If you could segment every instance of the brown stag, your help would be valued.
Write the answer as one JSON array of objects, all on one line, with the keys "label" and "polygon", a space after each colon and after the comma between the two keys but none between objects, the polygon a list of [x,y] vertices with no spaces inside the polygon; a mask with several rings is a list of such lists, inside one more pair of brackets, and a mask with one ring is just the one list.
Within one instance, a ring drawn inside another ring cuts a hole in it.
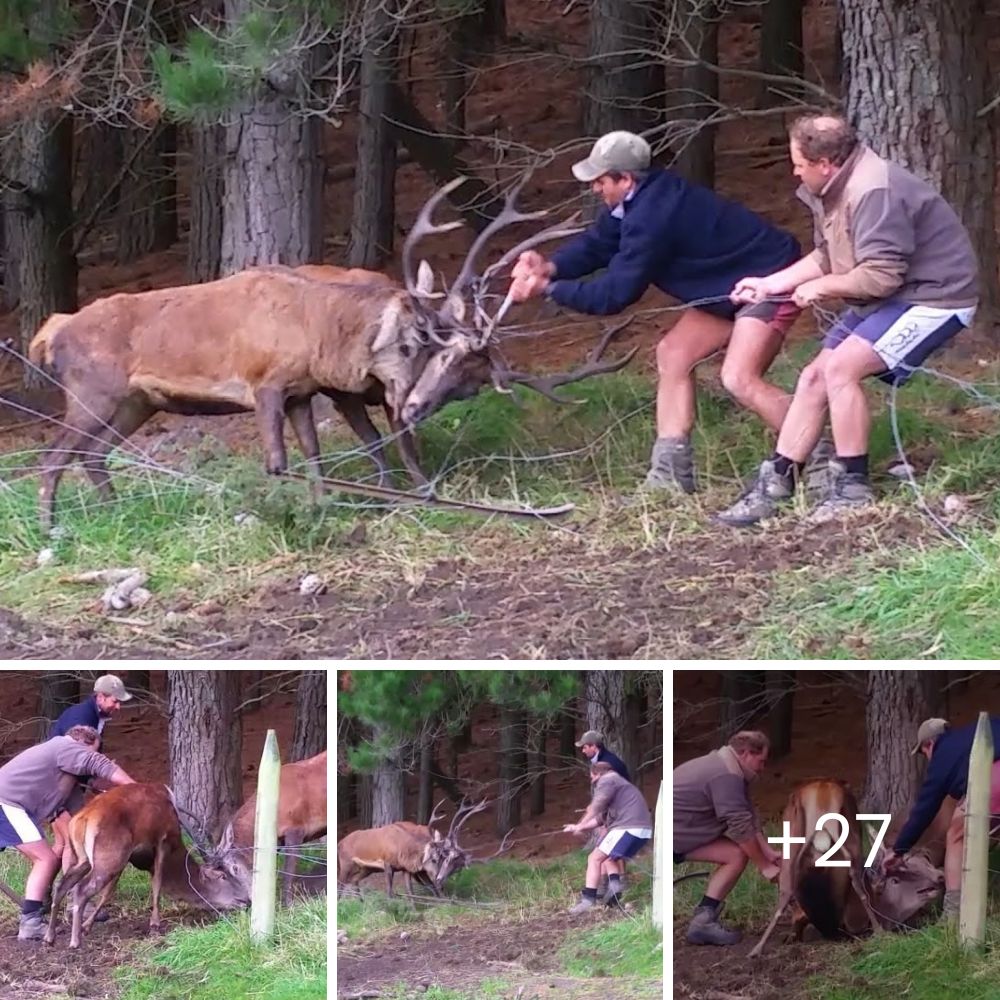
[{"label": "brown stag", "polygon": [[412,876],[421,875],[435,884],[440,863],[440,844],[433,839],[413,833],[397,824],[390,824],[382,827],[354,831],[343,838],[338,844],[338,885],[355,887],[365,877],[375,871],[384,871],[387,896],[393,897],[392,885],[395,872],[403,872],[407,895],[412,897]]},{"label": "brown stag", "polygon": [[[922,857],[912,854],[906,867],[891,876],[884,876],[881,870],[888,852],[883,850],[872,875],[865,874],[857,801],[847,783],[834,779],[813,779],[794,788],[782,816],[792,837],[804,837],[805,843],[791,843],[789,859],[782,862],[779,878],[779,900],[773,918],[749,957],[758,957],[786,907],[794,901],[797,906],[793,920],[793,934],[798,940],[810,923],[826,938],[836,938],[845,932],[856,935],[869,927],[877,931],[886,925],[904,924],[939,894],[944,875]],[[848,825],[847,835],[836,851],[831,850],[843,835],[840,823],[828,819],[818,828],[819,819],[831,813],[843,816]],[[819,859],[849,862],[846,867],[816,866]]]},{"label": "brown stag", "polygon": [[[278,812],[278,843],[284,847],[282,898],[283,905],[289,905],[296,864],[295,849],[304,843],[317,840],[327,834],[327,751],[312,757],[283,765],[280,770]],[[238,874],[249,885],[252,874],[255,831],[256,794],[244,802],[226,828],[220,843],[220,850],[236,856],[235,867]]]},{"label": "brown stag", "polygon": [[[69,840],[75,855],[75,864],[60,880],[54,896],[45,942],[53,945],[59,909],[71,889],[73,893],[73,915],[70,948],[79,948],[82,930],[88,932],[100,908],[107,902],[127,864],[151,872],[152,905],[150,931],[160,929],[159,898],[161,890],[197,906],[218,909],[240,908],[249,904],[249,889],[234,867],[235,855],[211,849],[201,836],[194,836],[187,825],[183,826],[195,842],[202,857],[201,862],[185,849],[181,835],[181,823],[170,792],[164,785],[135,783],[116,787],[96,797],[73,817],[69,825]],[[101,893],[85,922],[82,915],[88,900]]]}]

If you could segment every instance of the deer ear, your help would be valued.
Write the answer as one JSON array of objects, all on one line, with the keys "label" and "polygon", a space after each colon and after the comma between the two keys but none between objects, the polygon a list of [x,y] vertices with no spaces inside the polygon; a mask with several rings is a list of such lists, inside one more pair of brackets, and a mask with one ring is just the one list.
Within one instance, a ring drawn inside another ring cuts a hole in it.
[{"label": "deer ear", "polygon": [[459,324],[464,323],[466,315],[466,303],[464,297],[459,293],[455,293],[448,296],[442,310],[442,316],[450,319]]},{"label": "deer ear", "polygon": [[439,831],[435,829],[433,832],[433,837],[435,842],[439,842],[443,839]]},{"label": "deer ear", "polygon": [[434,275],[432,269],[426,260],[421,260],[418,267],[416,283],[416,290],[418,295],[426,297],[430,297],[433,293],[434,285]]},{"label": "deer ear", "polygon": [[402,304],[397,298],[393,297],[386,306],[382,313],[379,329],[371,345],[371,353],[376,353],[397,341],[402,320]]}]

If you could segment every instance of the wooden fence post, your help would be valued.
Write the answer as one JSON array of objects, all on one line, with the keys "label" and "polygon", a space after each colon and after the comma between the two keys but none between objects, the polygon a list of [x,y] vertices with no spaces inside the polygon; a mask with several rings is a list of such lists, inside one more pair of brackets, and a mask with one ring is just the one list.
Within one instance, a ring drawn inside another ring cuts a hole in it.
[{"label": "wooden fence post", "polygon": [[255,826],[251,896],[250,936],[253,943],[260,944],[269,941],[274,931],[276,905],[277,834],[279,786],[281,762],[275,730],[268,730],[260,764],[256,799]]},{"label": "wooden fence post", "polygon": [[666,832],[663,828],[665,809],[662,780],[655,811],[653,838],[653,894],[652,921],[655,928],[663,928],[663,913],[665,898],[665,877],[667,870],[666,847],[667,839]]},{"label": "wooden fence post", "polygon": [[965,810],[964,847],[959,924],[959,939],[969,949],[981,947],[985,942],[990,807],[990,789],[994,756],[994,748],[989,714],[980,712],[969,762],[969,770]]}]

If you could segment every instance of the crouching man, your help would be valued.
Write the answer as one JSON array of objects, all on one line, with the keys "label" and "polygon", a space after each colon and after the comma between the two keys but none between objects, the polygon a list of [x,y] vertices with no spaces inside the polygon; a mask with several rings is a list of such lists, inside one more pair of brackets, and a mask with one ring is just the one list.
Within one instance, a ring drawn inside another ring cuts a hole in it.
[{"label": "crouching man", "polygon": [[42,939],[46,932],[41,913],[43,902],[60,867],[60,859],[49,846],[41,832],[41,823],[60,814],[76,788],[78,778],[88,776],[104,778],[114,785],[133,783],[132,779],[112,761],[98,752],[99,736],[93,727],[78,725],[69,729],[67,733],[22,751],[0,767],[0,850],[13,846],[31,862],[32,867],[27,880],[18,936],[19,941]]},{"label": "crouching man", "polygon": [[686,939],[691,944],[732,945],[741,939],[741,932],[726,928],[718,921],[723,901],[739,880],[749,860],[753,862],[768,881],[778,878],[781,855],[767,844],[749,796],[749,785],[763,770],[767,762],[770,740],[759,731],[742,731],[733,735],[726,746],[682,764],[673,771],[673,801],[674,821],[673,840],[674,862],[707,861],[718,865],[709,880],[704,896],[694,911]]},{"label": "crouching man", "polygon": [[585,882],[580,901],[568,911],[573,916],[587,912],[596,904],[598,887],[602,874],[608,875],[608,889],[602,901],[609,906],[617,905],[625,887],[622,872],[624,859],[634,857],[652,838],[652,817],[641,791],[613,770],[610,764],[602,762],[590,765],[590,777],[595,786],[591,802],[579,823],[563,826],[563,832],[579,834],[603,825],[608,831],[588,857]]}]

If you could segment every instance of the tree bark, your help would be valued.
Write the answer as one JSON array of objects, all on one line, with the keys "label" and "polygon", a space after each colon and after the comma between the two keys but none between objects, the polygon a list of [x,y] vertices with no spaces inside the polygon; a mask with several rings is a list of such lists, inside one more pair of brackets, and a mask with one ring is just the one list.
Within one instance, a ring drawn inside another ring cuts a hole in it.
[{"label": "tree bark", "polygon": [[496,835],[500,837],[521,823],[521,794],[524,772],[524,712],[502,707],[500,714],[501,738],[500,745],[499,790],[496,817]]},{"label": "tree bark", "polygon": [[[762,10],[760,40],[759,68],[762,73],[773,75],[783,75],[801,78],[804,74],[803,33],[803,0],[766,0]],[[769,107],[787,102],[788,96],[801,96],[801,89],[791,81],[779,84],[761,79],[758,94],[757,107]]]},{"label": "tree bark", "polygon": [[[20,251],[14,239],[19,230],[15,228],[12,217],[13,213],[16,209],[16,196],[9,192],[0,190],[0,311],[12,310],[17,307],[20,297]],[[0,168],[4,160],[0,157]]]},{"label": "tree bark", "polygon": [[[93,226],[109,218],[116,212],[120,187],[111,180],[119,176],[123,163],[123,130],[103,122],[98,122],[80,131],[80,148],[76,166],[79,193],[75,214],[81,228],[92,231]],[[86,235],[77,233],[78,251],[86,242]],[[92,220],[88,227],[86,220]]]},{"label": "tree bark", "polygon": [[359,827],[369,829],[375,825],[373,821],[374,812],[373,791],[374,782],[372,774],[362,774],[357,776],[356,786],[357,792],[357,814],[359,818]]},{"label": "tree bark", "polygon": [[977,114],[990,100],[985,0],[912,0],[904,5],[889,0],[842,0],[844,83],[849,117],[864,139],[880,154],[896,161],[934,185],[954,207],[968,229],[979,257],[982,292],[976,326],[993,334],[1000,294],[993,206],[996,182],[993,114]]},{"label": "tree bark", "polygon": [[924,683],[918,671],[871,670],[867,677],[866,730],[867,762],[867,779],[860,801],[864,812],[890,813],[898,820],[906,816],[918,786],[923,758],[911,756],[909,752],[919,725],[929,714]]},{"label": "tree bark", "polygon": [[[309,75],[307,66],[299,65],[298,72],[271,75],[237,113],[233,124],[226,126],[222,243],[220,269],[226,275],[260,264],[299,264],[322,260],[323,166],[319,119],[304,112],[302,85],[296,77]],[[225,0],[226,20],[235,23],[248,12],[248,0]]]},{"label": "tree bark", "polygon": [[694,65],[684,66],[681,75],[681,88],[668,93],[667,108],[668,117],[685,121],[690,135],[676,153],[673,168],[689,181],[708,187],[715,187],[715,127],[703,123],[716,111],[719,94],[719,74],[704,64],[719,65],[718,31],[720,16],[717,4],[708,0],[677,0],[675,8],[680,14],[680,52],[682,58],[701,60]]},{"label": "tree bark", "polygon": [[434,745],[432,739],[425,735],[421,740],[420,747],[420,752],[418,786],[417,823],[426,824],[432,812],[433,800],[433,784],[432,765]]},{"label": "tree bark", "polygon": [[559,716],[559,756],[564,760],[577,758],[578,751],[575,746],[576,736],[576,722],[572,711],[562,711]]},{"label": "tree bark", "polygon": [[296,710],[291,752],[289,759],[293,761],[306,759],[314,756],[327,748],[327,671],[315,670],[302,671],[296,691]]},{"label": "tree bark", "polygon": [[356,173],[348,259],[351,267],[381,269],[392,252],[395,208],[396,136],[389,120],[393,84],[397,76],[399,44],[398,25],[390,10],[383,4],[367,4],[364,19],[364,43],[361,60],[357,162],[366,166]]},{"label": "tree bark", "polygon": [[770,707],[769,717],[770,727],[770,757],[777,758],[785,756],[791,751],[792,743],[793,707],[795,684],[795,671],[767,671],[765,675],[768,700]]},{"label": "tree bark", "polygon": [[48,739],[51,725],[66,708],[80,700],[80,682],[76,673],[58,670],[46,670],[39,675],[39,720],[37,732],[38,743]]},{"label": "tree bark", "polygon": [[[52,312],[74,312],[77,307],[77,264],[73,249],[72,173],[73,139],[72,121],[61,113],[44,111],[31,118],[21,120],[14,130],[16,137],[5,157],[7,164],[6,173],[14,188],[7,200],[8,243],[19,252],[19,265],[16,283],[19,301],[19,349],[23,355],[39,326]],[[31,390],[48,383],[27,364],[23,370],[24,385]]]},{"label": "tree bark", "polygon": [[626,700],[624,671],[589,670],[586,674],[585,689],[587,728],[599,731],[604,735],[604,744],[633,768],[638,758],[635,732],[627,732],[625,704]]},{"label": "tree bark", "polygon": [[216,843],[224,825],[242,802],[241,760],[242,720],[236,709],[239,702],[239,676],[237,672],[225,670],[178,670],[167,673],[168,735],[171,787],[180,805],[198,818],[209,838]]},{"label": "tree bark", "polygon": [[[379,827],[405,819],[405,779],[398,753],[391,755],[382,761],[371,774],[371,826]],[[377,743],[380,736],[379,727],[376,727],[374,737]]]},{"label": "tree bark", "polygon": [[642,53],[648,53],[653,27],[649,6],[628,0],[594,0],[589,6],[588,58],[585,67],[585,94],[583,112],[584,132],[593,136],[620,129],[641,133],[652,124],[653,116],[650,98],[651,82],[654,78],[653,60]]},{"label": "tree bark", "polygon": [[535,817],[543,814],[545,810],[545,780],[547,767],[546,740],[548,733],[548,728],[541,719],[534,719],[530,726],[528,737],[528,771],[530,776],[529,787],[529,815]]}]

